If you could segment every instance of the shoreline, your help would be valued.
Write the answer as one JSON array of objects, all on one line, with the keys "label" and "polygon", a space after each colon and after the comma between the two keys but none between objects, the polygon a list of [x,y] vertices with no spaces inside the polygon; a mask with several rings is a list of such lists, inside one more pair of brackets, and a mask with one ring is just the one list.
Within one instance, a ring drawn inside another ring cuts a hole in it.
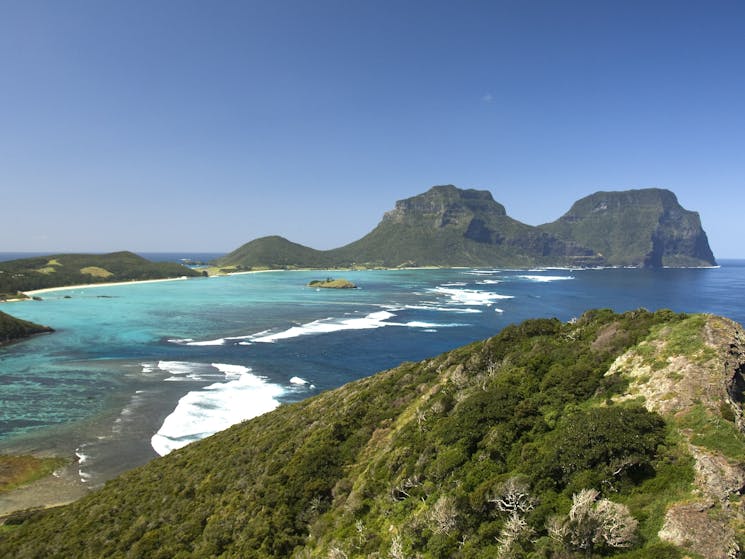
[{"label": "shoreline", "polygon": [[[457,266],[413,266],[413,267],[337,268],[295,268],[289,269],[285,268],[252,270],[244,270],[210,275],[206,278],[226,277],[230,276],[279,272],[343,271],[372,271],[377,270],[390,271],[451,269],[479,269],[479,267]],[[97,288],[98,287],[110,287],[175,281],[195,279],[185,276],[180,277],[112,282],[108,282],[52,287],[26,291],[20,291],[28,298],[4,299],[0,303],[8,303],[28,301],[41,294],[64,290]],[[581,267],[576,268],[568,267],[521,268],[497,267],[506,271],[556,270],[577,271],[586,271],[612,269],[626,269],[641,270],[645,268],[629,266]],[[722,265],[712,266],[680,267],[663,267],[660,269],[720,269]]]},{"label": "shoreline", "polygon": [[[21,292],[30,297],[41,294],[64,290],[79,289],[86,289],[100,287],[108,287],[132,285],[154,283],[176,281],[181,281],[189,279],[186,275],[175,278],[167,278],[144,280],[123,281],[115,282],[98,283],[53,287]],[[29,299],[14,299],[5,301],[8,302],[26,301]]]}]

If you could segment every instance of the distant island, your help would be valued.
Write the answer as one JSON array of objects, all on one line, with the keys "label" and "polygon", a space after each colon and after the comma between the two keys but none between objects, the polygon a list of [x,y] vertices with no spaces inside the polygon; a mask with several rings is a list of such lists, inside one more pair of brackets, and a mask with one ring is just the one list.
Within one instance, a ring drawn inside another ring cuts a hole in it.
[{"label": "distant island", "polygon": [[13,260],[0,262],[0,300],[5,300],[25,297],[22,293],[35,290],[86,284],[105,283],[202,276],[201,272],[176,263],[160,262],[153,262],[127,251],[105,254],[62,254]]},{"label": "distant island", "polygon": [[5,313],[0,311],[0,346],[5,344],[32,336],[36,334],[54,332],[52,328],[40,325],[13,317]]},{"label": "distant island", "polygon": [[377,227],[361,239],[336,249],[321,251],[298,244],[278,236],[263,237],[247,243],[215,262],[216,266],[238,270],[311,268],[315,269],[436,266],[445,267],[468,266],[506,266],[520,268],[551,266],[574,268],[608,266],[654,268],[714,266],[716,262],[697,213],[682,208],[671,191],[657,188],[611,192],[598,192],[577,201],[565,215],[553,222],[538,226],[527,225],[508,216],[504,207],[495,201],[489,191],[463,190],[451,185],[434,187],[422,194],[397,202],[394,209],[386,213]]},{"label": "distant island", "polygon": [[308,283],[308,287],[331,289],[355,289],[358,287],[353,283],[343,278],[335,279],[330,277],[323,280],[313,280]]},{"label": "distant island", "polygon": [[79,501],[57,508],[15,512],[4,519],[0,548],[1,557],[138,557],[365,558],[606,557],[678,559],[685,557],[732,558],[743,543],[743,489],[745,478],[743,420],[745,336],[741,326],[721,317],[638,310],[618,315],[609,310],[594,310],[565,323],[555,319],[536,319],[509,326],[493,337],[420,362],[405,364],[241,423],[124,474]]}]

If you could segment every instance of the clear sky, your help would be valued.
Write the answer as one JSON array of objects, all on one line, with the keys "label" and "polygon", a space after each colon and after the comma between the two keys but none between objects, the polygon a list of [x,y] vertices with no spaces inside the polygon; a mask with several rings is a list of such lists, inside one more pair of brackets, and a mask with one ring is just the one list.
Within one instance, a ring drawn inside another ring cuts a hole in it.
[{"label": "clear sky", "polygon": [[698,211],[716,257],[745,257],[745,1],[527,0],[301,0],[124,0],[0,0],[0,251],[229,251],[256,237],[275,233],[322,250],[346,244],[370,231],[395,202],[441,183],[490,190],[511,216],[534,225],[557,219],[579,198],[599,190],[663,187],[674,191],[685,208]]}]

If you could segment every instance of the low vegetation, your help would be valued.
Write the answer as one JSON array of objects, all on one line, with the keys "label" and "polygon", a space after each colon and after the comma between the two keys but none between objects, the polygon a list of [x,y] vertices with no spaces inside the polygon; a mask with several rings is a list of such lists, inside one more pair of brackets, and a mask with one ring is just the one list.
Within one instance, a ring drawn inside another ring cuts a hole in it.
[{"label": "low vegetation", "polygon": [[56,469],[64,465],[65,461],[63,459],[51,457],[43,458],[27,455],[18,456],[0,455],[0,493],[6,492],[15,488],[46,476],[50,474]]},{"label": "low vegetation", "polygon": [[0,300],[17,298],[19,293],[39,289],[101,282],[126,281],[171,278],[185,276],[190,277],[203,275],[201,273],[176,263],[152,262],[130,252],[118,252],[107,254],[66,254],[51,256],[29,258],[0,262]]},{"label": "low vegetation", "polygon": [[[419,363],[408,363],[293,405],[288,405],[188,446],[110,482],[100,490],[71,505],[54,510],[13,516],[15,524],[0,537],[0,556],[60,558],[80,557],[173,558],[239,557],[352,558],[573,558],[600,557],[676,559],[701,557],[682,544],[682,548],[658,536],[670,505],[696,499],[694,463],[684,429],[706,430],[696,416],[678,421],[647,409],[639,399],[623,399],[631,383],[625,372],[608,373],[617,358],[642,342],[655,343],[660,328],[690,328],[687,315],[639,310],[620,315],[599,309],[566,324],[554,319],[540,319],[509,326],[496,336]],[[733,427],[726,433],[727,449],[737,450],[744,437]],[[728,494],[728,511],[742,507],[741,496]],[[712,504],[711,515],[726,515],[723,505]]]}]

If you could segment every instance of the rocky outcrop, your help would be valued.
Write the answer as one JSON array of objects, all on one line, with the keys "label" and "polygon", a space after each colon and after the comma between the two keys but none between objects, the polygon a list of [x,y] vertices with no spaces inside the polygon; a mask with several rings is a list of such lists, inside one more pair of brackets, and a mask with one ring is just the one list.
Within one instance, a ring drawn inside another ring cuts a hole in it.
[{"label": "rocky outcrop", "polygon": [[745,456],[733,451],[731,441],[738,431],[743,433],[743,387],[745,383],[745,333],[740,325],[721,317],[697,315],[679,324],[664,327],[653,333],[649,338],[616,359],[607,375],[621,374],[630,381],[628,391],[619,400],[642,398],[646,407],[661,414],[678,425],[694,463],[695,500],[670,505],[658,537],[711,559],[729,559],[740,557],[735,531],[745,528],[745,510],[730,501],[730,497],[745,494]]}]

